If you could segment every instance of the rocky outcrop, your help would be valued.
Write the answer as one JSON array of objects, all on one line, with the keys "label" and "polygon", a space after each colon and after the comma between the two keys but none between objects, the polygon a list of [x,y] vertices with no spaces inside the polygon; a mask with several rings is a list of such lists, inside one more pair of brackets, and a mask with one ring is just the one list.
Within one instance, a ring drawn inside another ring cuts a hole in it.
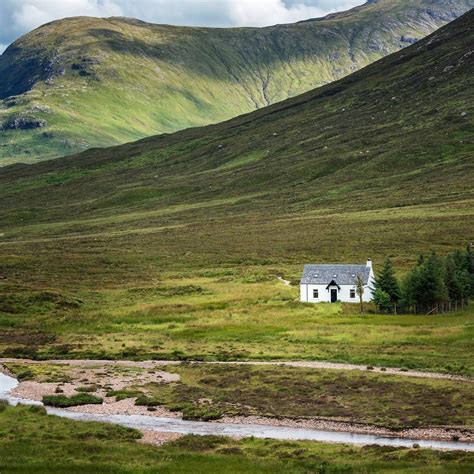
[{"label": "rocky outcrop", "polygon": [[46,120],[39,118],[27,116],[13,116],[8,119],[2,124],[0,126],[0,130],[14,130],[18,129],[23,130],[28,130],[45,127],[47,124]]}]

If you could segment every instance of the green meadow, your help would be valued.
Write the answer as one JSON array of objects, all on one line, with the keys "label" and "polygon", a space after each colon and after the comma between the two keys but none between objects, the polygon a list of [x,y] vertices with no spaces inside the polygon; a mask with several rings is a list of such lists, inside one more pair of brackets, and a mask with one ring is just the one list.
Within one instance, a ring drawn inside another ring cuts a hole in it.
[{"label": "green meadow", "polygon": [[37,473],[65,472],[72,473],[158,473],[246,473],[250,472],[273,473],[339,473],[343,472],[368,473],[382,472],[399,473],[470,473],[474,468],[474,454],[465,452],[447,452],[426,450],[369,446],[362,447],[305,442],[283,442],[251,438],[239,440],[209,436],[205,437],[187,436],[160,447],[142,445],[137,443],[141,433],[134,430],[111,425],[92,422],[76,422],[46,415],[41,408],[21,406],[15,408],[0,405],[0,468],[2,473],[32,472]]},{"label": "green meadow", "polygon": [[[176,274],[158,278],[154,286],[60,291],[21,289],[3,285],[0,311],[1,351],[4,356],[43,358],[87,358],[201,360],[226,360],[311,359],[448,372],[470,375],[474,372],[472,353],[474,306],[461,311],[438,315],[379,315],[370,306],[366,314],[360,315],[358,305],[342,304],[307,305],[299,302],[299,287],[285,285],[276,279],[278,266],[200,270],[194,270],[194,275]],[[297,276],[298,267],[288,268],[287,274]]]}]

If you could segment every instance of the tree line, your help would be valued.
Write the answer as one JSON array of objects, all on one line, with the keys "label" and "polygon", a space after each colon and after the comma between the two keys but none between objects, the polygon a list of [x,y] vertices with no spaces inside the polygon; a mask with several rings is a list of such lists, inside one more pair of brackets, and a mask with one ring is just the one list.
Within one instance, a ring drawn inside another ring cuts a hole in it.
[{"label": "tree line", "polygon": [[375,278],[373,289],[373,301],[382,312],[421,313],[435,313],[463,308],[468,303],[470,298],[474,298],[474,255],[471,244],[465,251],[455,251],[442,258],[433,252],[427,257],[420,255],[416,264],[400,282],[397,278],[390,258],[386,258],[382,267]]}]

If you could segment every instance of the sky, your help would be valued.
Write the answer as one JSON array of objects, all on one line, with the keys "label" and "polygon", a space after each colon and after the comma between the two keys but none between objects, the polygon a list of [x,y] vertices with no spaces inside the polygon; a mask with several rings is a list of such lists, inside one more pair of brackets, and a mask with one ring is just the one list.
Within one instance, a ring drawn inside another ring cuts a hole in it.
[{"label": "sky", "polygon": [[101,17],[118,16],[134,17],[149,22],[185,25],[223,27],[242,26],[265,26],[281,23],[289,23],[322,16],[332,12],[344,10],[363,4],[366,0],[0,0],[0,53],[17,38],[43,24],[61,18],[80,15]]}]

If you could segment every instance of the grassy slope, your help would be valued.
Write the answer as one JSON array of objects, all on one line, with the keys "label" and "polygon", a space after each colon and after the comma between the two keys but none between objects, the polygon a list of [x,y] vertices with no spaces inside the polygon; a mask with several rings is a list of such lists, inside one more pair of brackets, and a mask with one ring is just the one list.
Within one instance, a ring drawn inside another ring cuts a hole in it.
[{"label": "grassy slope", "polygon": [[[343,80],[288,101],[222,124],[146,139],[136,143],[41,163],[33,166],[15,165],[0,171],[1,222],[3,351],[25,355],[29,349],[33,355],[140,357],[198,356],[218,358],[228,353],[230,358],[301,357],[427,368],[469,373],[472,369],[472,311],[437,318],[374,316],[355,321],[356,310],[350,310],[333,324],[339,309],[312,308],[294,303],[298,291],[269,280],[282,273],[297,279],[304,261],[365,261],[369,253],[377,264],[389,253],[403,270],[418,254],[432,248],[442,252],[462,246],[473,238],[473,125],[472,92],[473,62],[469,52],[472,41],[472,12],[419,44],[383,60]],[[193,284],[212,289],[210,293],[172,293],[179,286]]]},{"label": "grassy slope", "polygon": [[117,144],[162,132],[170,132],[192,126],[218,122],[298,94],[339,78],[409,44],[410,39],[423,37],[474,6],[473,0],[447,0],[441,3],[431,0],[382,0],[325,19],[267,28],[214,29],[162,26],[124,19],[73,18],[47,24],[16,41],[0,58],[0,98],[20,94],[0,103],[0,121],[6,122],[12,117],[34,117],[47,121],[47,127],[1,132],[0,163],[6,164],[18,161],[30,162],[76,152],[88,147]]},{"label": "grassy slope", "polygon": [[1,408],[0,417],[0,468],[3,473],[23,472],[46,473],[55,472],[94,473],[151,473],[155,472],[208,473],[230,472],[235,473],[255,472],[264,473],[342,472],[439,473],[472,473],[474,462],[472,453],[388,448],[372,446],[361,447],[304,442],[283,442],[253,439],[233,440],[225,438],[188,436],[161,447],[142,446],[136,443],[137,432],[130,429],[90,422],[76,422],[42,414],[38,407]]}]

